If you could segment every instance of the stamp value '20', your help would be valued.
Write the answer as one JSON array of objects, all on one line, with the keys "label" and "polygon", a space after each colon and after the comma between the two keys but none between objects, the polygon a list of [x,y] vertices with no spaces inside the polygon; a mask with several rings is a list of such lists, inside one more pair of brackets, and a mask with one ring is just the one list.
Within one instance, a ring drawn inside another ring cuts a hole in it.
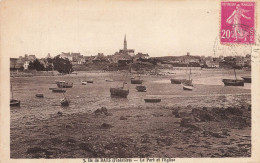
[{"label": "stamp value '20'", "polygon": [[254,32],[255,28],[255,2],[221,2],[221,26],[220,37],[221,43],[235,43],[250,44],[254,44],[255,40]]}]

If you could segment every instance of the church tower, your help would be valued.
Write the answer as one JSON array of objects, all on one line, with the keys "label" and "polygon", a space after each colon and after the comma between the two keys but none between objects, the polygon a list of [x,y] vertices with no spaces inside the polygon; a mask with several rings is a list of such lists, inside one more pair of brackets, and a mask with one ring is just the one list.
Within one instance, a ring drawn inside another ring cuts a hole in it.
[{"label": "church tower", "polygon": [[125,34],[124,41],[124,50],[127,50],[127,45],[126,36]]}]

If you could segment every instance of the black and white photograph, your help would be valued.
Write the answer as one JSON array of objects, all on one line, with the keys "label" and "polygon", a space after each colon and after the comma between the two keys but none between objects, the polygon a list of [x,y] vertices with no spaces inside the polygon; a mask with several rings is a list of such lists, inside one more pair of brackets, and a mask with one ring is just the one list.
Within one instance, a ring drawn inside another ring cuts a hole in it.
[{"label": "black and white photograph", "polygon": [[191,1],[167,0],[163,1],[155,0],[150,1],[142,0],[100,0],[96,1],[88,0],[5,0],[0,2],[0,17],[1,105],[1,150],[6,161],[17,161],[21,159],[51,162],[58,159],[74,162],[160,162],[164,163],[179,162],[186,158],[207,158],[216,162],[221,162],[220,158],[227,162],[250,162],[255,163],[259,162],[259,116],[259,67],[260,38],[259,33],[259,4],[255,1],[211,1],[205,0]]}]

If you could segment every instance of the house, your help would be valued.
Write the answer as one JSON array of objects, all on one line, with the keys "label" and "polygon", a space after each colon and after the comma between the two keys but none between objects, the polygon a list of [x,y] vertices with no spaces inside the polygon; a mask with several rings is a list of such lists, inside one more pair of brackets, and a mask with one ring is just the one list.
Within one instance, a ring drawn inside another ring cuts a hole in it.
[{"label": "house", "polygon": [[66,59],[66,58],[70,60],[68,61],[73,61],[73,59],[69,51],[68,53],[63,52],[60,54],[60,58]]},{"label": "house", "polygon": [[18,58],[10,58],[10,69],[16,69],[16,65],[18,60]]},{"label": "house", "polygon": [[136,59],[140,59],[138,58],[145,59],[149,59],[149,57],[148,53],[146,54],[138,52],[134,57]]}]

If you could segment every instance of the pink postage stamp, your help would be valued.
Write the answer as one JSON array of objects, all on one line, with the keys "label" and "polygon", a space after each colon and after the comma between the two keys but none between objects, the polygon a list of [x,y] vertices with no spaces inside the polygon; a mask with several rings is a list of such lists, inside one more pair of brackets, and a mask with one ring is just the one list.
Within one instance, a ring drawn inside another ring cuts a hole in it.
[{"label": "pink postage stamp", "polygon": [[255,2],[235,2],[227,1],[225,2],[221,2],[221,30],[220,37],[221,43],[233,43],[250,44],[254,44],[255,40],[254,32],[255,30]]}]

